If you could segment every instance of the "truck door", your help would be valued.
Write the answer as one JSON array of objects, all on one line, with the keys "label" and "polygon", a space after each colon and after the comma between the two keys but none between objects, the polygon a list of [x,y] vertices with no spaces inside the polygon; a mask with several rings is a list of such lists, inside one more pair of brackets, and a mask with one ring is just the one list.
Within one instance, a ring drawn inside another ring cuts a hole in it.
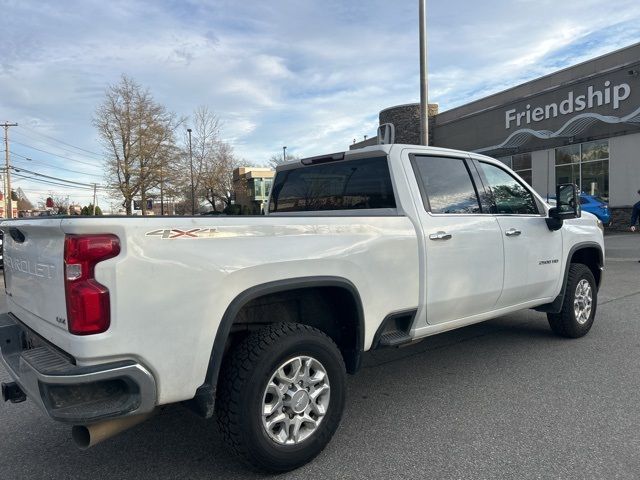
[{"label": "truck door", "polygon": [[542,207],[536,200],[529,187],[518,179],[509,171],[496,165],[480,161],[473,161],[478,169],[485,187],[486,193],[501,229],[505,255],[505,272],[503,292],[498,302],[498,308],[516,305],[529,301],[556,297],[562,275],[562,230],[550,231],[545,221],[546,213]]},{"label": "truck door", "polygon": [[483,210],[475,183],[479,180],[477,172],[468,158],[411,154],[410,161],[419,189],[423,205],[417,207],[425,242],[427,323],[436,324],[464,318],[493,310],[502,290],[504,261],[502,233],[495,216]]}]

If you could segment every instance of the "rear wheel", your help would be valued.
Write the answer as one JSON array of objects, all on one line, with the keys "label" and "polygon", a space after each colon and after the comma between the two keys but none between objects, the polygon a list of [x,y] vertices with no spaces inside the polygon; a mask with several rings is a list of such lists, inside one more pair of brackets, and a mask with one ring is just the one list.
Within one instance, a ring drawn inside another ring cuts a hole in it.
[{"label": "rear wheel", "polygon": [[301,324],[283,323],[268,326],[251,334],[231,351],[223,364],[217,399],[218,422],[225,439],[232,449],[245,460],[261,469],[272,471],[287,471],[303,465],[320,453],[332,437],[340,422],[345,401],[345,368],[341,354],[334,342],[321,331]]},{"label": "rear wheel", "polygon": [[570,267],[562,310],[559,314],[549,313],[547,315],[551,329],[558,335],[569,338],[577,338],[586,335],[591,328],[595,317],[597,305],[597,288],[594,276],[590,269],[585,264],[573,263]]}]

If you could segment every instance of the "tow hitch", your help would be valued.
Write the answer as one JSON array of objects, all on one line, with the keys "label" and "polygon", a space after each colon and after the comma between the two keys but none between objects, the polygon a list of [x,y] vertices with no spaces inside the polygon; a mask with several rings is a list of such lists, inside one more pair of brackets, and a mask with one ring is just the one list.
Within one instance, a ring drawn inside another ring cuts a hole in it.
[{"label": "tow hitch", "polygon": [[12,403],[18,403],[26,401],[26,394],[22,390],[17,383],[13,382],[9,383],[4,383],[4,381],[1,385],[1,392],[3,401],[9,401]]}]

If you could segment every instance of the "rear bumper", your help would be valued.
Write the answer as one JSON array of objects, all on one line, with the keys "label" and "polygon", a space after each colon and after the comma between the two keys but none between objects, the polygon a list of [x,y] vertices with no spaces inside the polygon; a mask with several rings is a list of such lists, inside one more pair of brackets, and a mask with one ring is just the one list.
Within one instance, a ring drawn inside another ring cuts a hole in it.
[{"label": "rear bumper", "polygon": [[72,358],[48,344],[31,332],[10,314],[1,314],[0,319],[0,360],[8,372],[23,392],[54,420],[74,424],[88,424],[110,418],[141,414],[153,411],[156,401],[156,385],[153,376],[145,367],[133,361],[122,361],[86,367],[77,366]]}]

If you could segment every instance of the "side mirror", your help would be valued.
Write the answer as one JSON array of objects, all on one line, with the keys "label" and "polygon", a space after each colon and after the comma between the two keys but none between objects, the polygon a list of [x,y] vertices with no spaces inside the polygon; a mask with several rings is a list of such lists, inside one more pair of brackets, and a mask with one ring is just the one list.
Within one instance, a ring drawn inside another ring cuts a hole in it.
[{"label": "side mirror", "polygon": [[551,230],[558,230],[562,225],[563,220],[577,218],[581,217],[580,197],[577,185],[573,184],[561,184],[556,187],[556,207],[550,209],[547,224]]},{"label": "side mirror", "polygon": [[581,218],[581,213],[579,193],[577,185],[573,184],[561,184],[556,187],[556,197],[557,201],[556,212],[557,218],[563,219]]}]

